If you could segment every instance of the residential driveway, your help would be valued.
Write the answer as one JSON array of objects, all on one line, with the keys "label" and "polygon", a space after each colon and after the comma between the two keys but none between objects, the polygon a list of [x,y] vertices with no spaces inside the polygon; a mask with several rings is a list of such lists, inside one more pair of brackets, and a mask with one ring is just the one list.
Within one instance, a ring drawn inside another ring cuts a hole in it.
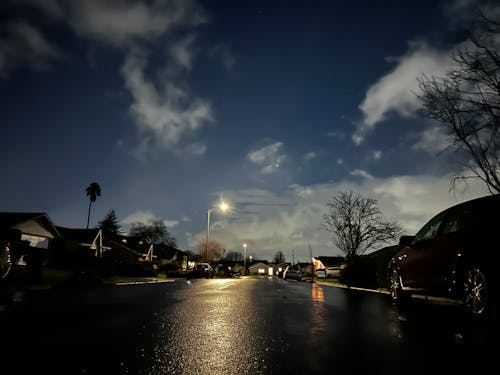
[{"label": "residential driveway", "polygon": [[0,330],[2,337],[2,349],[0,353],[1,375],[37,372],[75,374],[297,374],[393,374],[478,373],[493,361],[497,339],[491,326],[466,323],[457,306],[417,301],[408,312],[402,313],[395,309],[387,295],[271,278],[239,278],[241,279],[178,280],[174,283],[108,286],[90,290],[34,291],[19,295],[2,305],[0,312]]}]

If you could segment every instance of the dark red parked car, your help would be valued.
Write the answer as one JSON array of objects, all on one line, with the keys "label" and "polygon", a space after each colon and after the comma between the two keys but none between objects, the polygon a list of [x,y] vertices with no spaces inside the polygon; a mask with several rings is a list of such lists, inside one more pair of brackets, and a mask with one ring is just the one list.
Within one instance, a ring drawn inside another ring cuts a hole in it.
[{"label": "dark red parked car", "polygon": [[391,260],[389,264],[389,280],[392,299],[398,304],[407,300],[412,293],[421,292],[461,299],[467,312],[476,317],[484,316],[498,303],[498,293],[500,266],[500,195],[494,195],[468,201],[449,208],[439,213],[420,229],[416,235],[402,237],[400,241],[400,249]]}]

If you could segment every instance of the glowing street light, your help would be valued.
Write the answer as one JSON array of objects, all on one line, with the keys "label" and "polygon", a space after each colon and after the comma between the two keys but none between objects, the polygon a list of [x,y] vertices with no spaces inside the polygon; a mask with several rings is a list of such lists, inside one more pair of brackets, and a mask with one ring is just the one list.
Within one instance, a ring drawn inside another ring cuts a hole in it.
[{"label": "glowing street light", "polygon": [[210,235],[210,218],[211,214],[215,209],[219,209],[223,212],[227,211],[229,209],[229,205],[225,202],[222,199],[221,201],[218,205],[211,208],[207,211],[207,227],[206,248],[206,254],[205,258],[208,263],[208,250]]}]

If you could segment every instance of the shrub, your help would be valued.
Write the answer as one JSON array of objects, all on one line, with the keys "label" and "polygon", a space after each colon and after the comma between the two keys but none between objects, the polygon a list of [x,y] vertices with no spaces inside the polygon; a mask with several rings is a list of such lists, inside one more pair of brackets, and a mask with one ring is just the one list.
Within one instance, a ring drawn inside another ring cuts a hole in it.
[{"label": "shrub", "polygon": [[117,265],[117,274],[120,276],[147,277],[155,277],[158,272],[151,263],[125,263]]},{"label": "shrub", "polygon": [[354,286],[370,288],[377,288],[378,286],[375,266],[371,259],[362,256],[358,256],[348,262],[346,267],[341,270],[340,281],[348,286]]}]

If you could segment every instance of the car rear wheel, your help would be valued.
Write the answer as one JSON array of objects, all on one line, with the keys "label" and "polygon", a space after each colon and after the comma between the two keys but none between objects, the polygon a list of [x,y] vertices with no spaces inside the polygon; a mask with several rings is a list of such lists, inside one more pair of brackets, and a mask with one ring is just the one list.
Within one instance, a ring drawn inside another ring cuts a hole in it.
[{"label": "car rear wheel", "polygon": [[467,312],[475,317],[480,317],[485,316],[488,309],[489,297],[488,295],[489,289],[486,277],[480,268],[476,267],[472,267],[465,272],[464,279],[464,305]]},{"label": "car rear wheel", "polygon": [[11,270],[12,266],[12,260],[10,251],[9,246],[5,245],[1,247],[0,248],[0,280],[6,279]]},{"label": "car rear wheel", "polygon": [[408,301],[409,297],[410,297],[409,293],[403,290],[401,278],[398,270],[394,268],[390,273],[390,292],[392,300],[398,305],[400,305]]}]

